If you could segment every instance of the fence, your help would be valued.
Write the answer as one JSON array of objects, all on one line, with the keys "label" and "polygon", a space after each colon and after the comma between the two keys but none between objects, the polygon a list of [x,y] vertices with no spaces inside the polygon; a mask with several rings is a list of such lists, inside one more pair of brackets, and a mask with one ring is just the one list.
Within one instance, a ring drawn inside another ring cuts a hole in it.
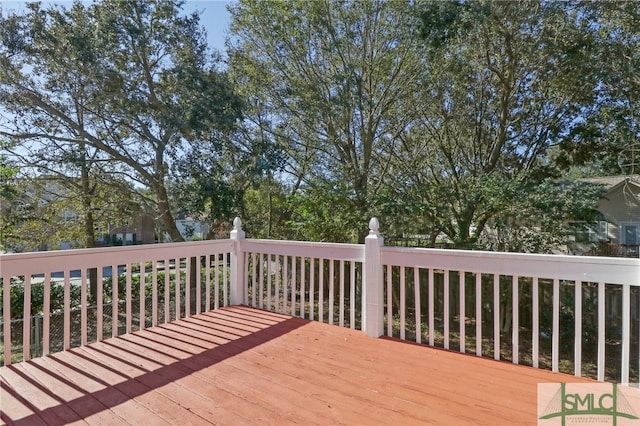
[{"label": "fence", "polygon": [[640,259],[629,259],[390,247],[384,247],[375,221],[371,221],[371,233],[363,245],[254,240],[240,240],[240,250],[244,257],[248,296],[244,299],[249,305],[338,325],[361,329],[373,337],[383,335],[535,367],[624,383],[640,381]]},{"label": "fence", "polygon": [[[231,250],[235,247],[230,240],[218,241],[167,244],[161,245],[74,250],[4,255],[0,256],[2,279],[2,364],[7,365],[16,361],[27,360],[34,356],[46,355],[61,348],[55,335],[62,334],[62,350],[100,340],[107,336],[115,336],[230,304],[231,299],[230,276]],[[42,328],[29,321],[22,321],[22,334],[15,330],[16,321],[35,316],[42,317]],[[19,294],[18,289],[22,289],[19,317],[10,313],[17,310],[15,303],[12,310],[11,295]],[[42,298],[32,299],[33,283],[42,284]],[[32,331],[41,329],[42,335],[37,339],[32,338]],[[62,291],[54,292],[61,281]],[[146,301],[143,305],[136,301],[142,299]],[[36,345],[32,350],[32,340]]]},{"label": "fence", "polygon": [[[229,304],[248,304],[256,307],[361,330],[372,337],[387,336],[516,363],[625,383],[640,381],[640,259],[506,253],[391,247],[385,247],[374,219],[364,245],[245,239],[239,219],[229,240],[2,256],[3,293],[8,295],[12,277],[21,277],[25,284],[24,317],[31,317],[31,297],[26,288],[36,274],[44,274],[45,286],[52,273],[62,271],[64,276],[63,349],[112,336]],[[112,313],[106,315],[102,300],[96,300],[95,336],[89,335],[87,289],[91,284],[89,270],[96,270],[97,286],[103,285],[106,265],[119,277],[108,291]],[[82,276],[79,327],[72,332],[72,311],[70,303],[71,271],[78,270]],[[43,305],[42,354],[50,352],[51,312],[46,290]],[[11,363],[12,332],[9,320],[3,322],[4,363]],[[22,360],[37,355],[31,349],[31,326],[23,325]],[[143,295],[150,298],[150,308],[140,311],[133,301]],[[8,297],[3,298],[3,318],[11,318]],[[136,318],[147,318],[136,326]]]}]

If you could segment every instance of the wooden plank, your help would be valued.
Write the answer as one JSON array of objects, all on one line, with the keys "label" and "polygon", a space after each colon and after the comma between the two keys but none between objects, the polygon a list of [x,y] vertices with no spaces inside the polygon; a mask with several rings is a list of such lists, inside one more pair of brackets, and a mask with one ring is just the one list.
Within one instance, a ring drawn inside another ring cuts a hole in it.
[{"label": "wooden plank", "polygon": [[450,270],[443,270],[444,278],[444,298],[443,303],[444,337],[444,348],[449,350],[450,338],[450,279]]},{"label": "wooden plank", "polygon": [[481,283],[482,274],[477,272],[475,274],[475,297],[476,305],[475,303],[476,339],[476,356],[482,356],[482,281]]},{"label": "wooden plank", "polygon": [[539,368],[539,339],[540,335],[539,330],[539,281],[538,277],[534,277],[532,284],[532,316],[533,314],[532,323],[532,363],[534,368]]},{"label": "wooden plank", "polygon": [[400,270],[400,286],[399,290],[400,306],[400,310],[399,314],[400,320],[400,339],[405,340],[406,328],[406,290],[405,267],[401,265]]},{"label": "wooden plank", "polygon": [[606,307],[605,300],[605,282],[598,282],[598,295],[597,299],[598,309],[598,344],[597,379],[604,382],[605,372],[605,324],[606,326],[605,311]]},{"label": "wooden plank", "polygon": [[[44,289],[43,312],[43,356],[49,355],[50,351],[50,308],[51,290],[50,292],[51,284],[51,273],[45,273],[44,280]],[[9,321],[5,321],[5,325],[9,323]],[[10,298],[6,298],[7,301]],[[7,336],[6,332],[4,336]]]},{"label": "wooden plank", "polygon": [[64,305],[63,314],[63,344],[64,350],[68,350],[70,347],[71,332],[70,305],[70,280],[71,270],[64,271],[64,296],[63,307]]},{"label": "wooden plank", "polygon": [[519,328],[520,330],[519,321],[519,279],[517,275],[513,275],[512,278],[512,361],[515,365],[519,363]]},{"label": "wooden plank", "polygon": [[553,279],[553,308],[552,329],[552,371],[557,372],[559,371],[559,333],[560,325],[559,327],[560,317],[560,288],[559,279]]},{"label": "wooden plank", "polygon": [[[119,305],[119,280],[118,265],[114,264],[111,268],[112,268],[112,276],[111,274],[112,282],[112,337],[118,337],[119,311],[118,309]],[[70,310],[65,304],[65,313],[70,312]],[[157,280],[157,276],[154,276],[154,284]],[[69,349],[67,346],[65,349]]]},{"label": "wooden plank", "polygon": [[319,295],[318,298],[318,321],[324,322],[324,265],[325,263],[323,258],[319,258],[319,268],[318,291]]},{"label": "wooden plank", "polygon": [[465,282],[465,271],[459,271],[459,329],[460,343],[459,350],[461,353],[465,353],[466,347],[466,311]]},{"label": "wooden plank", "polygon": [[630,369],[630,348],[631,336],[630,338],[631,324],[630,297],[630,285],[622,285],[622,337],[621,360],[621,376],[620,383],[627,385],[629,384]]},{"label": "wooden plank", "polygon": [[434,302],[434,269],[429,267],[428,272],[428,312],[429,332],[428,336],[429,342],[429,346],[434,346],[434,338],[435,334],[434,330],[435,324],[434,309],[435,311]]},{"label": "wooden plank", "polygon": [[419,268],[414,267],[413,271],[414,281],[414,290],[415,312],[415,316],[416,338],[416,343],[421,343],[422,336],[421,323],[421,316],[420,293]]},{"label": "wooden plank", "polygon": [[537,382],[582,381],[586,379],[424,346],[391,338],[371,339],[359,331],[241,306],[230,306],[23,363],[0,368],[2,395],[1,420],[6,423],[41,424],[52,423],[125,424],[500,424],[532,424],[536,422]]},{"label": "wooden plank", "polygon": [[583,336],[582,329],[582,282],[579,280],[575,280],[575,296],[574,301],[575,305],[574,312],[575,323],[574,342],[574,375],[578,377],[582,375],[582,340]]},{"label": "wooden plank", "polygon": [[[30,348],[31,338],[31,275],[26,275],[24,285],[23,310],[23,360],[28,361],[31,357],[31,352]],[[66,314],[65,316],[65,321],[66,319]],[[66,320],[65,322],[65,327],[66,325]]]}]

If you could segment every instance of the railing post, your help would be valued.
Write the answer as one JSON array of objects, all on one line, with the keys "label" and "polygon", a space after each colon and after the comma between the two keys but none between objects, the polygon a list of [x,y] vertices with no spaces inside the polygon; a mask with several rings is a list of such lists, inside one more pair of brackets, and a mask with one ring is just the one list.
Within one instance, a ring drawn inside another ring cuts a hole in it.
[{"label": "railing post", "polygon": [[230,301],[230,305],[239,305],[244,303],[244,285],[245,281],[244,258],[240,245],[241,240],[245,238],[245,233],[242,229],[242,223],[239,217],[236,217],[233,223],[234,227],[230,234],[230,239],[234,241],[233,251],[231,253]]},{"label": "railing post", "polygon": [[363,283],[364,303],[362,317],[363,330],[367,336],[376,338],[383,335],[384,311],[383,286],[383,273],[380,258],[380,247],[383,246],[383,239],[379,232],[379,222],[375,217],[370,220],[369,225],[370,230],[369,234],[365,239],[365,273]]}]

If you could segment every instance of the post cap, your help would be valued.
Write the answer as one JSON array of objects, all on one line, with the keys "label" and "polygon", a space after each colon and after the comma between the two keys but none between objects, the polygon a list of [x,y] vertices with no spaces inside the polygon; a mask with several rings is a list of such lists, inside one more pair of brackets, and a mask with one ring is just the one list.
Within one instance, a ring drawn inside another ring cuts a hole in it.
[{"label": "post cap", "polygon": [[378,235],[379,233],[379,223],[377,218],[376,217],[372,217],[370,220],[369,225],[370,230],[369,235]]}]

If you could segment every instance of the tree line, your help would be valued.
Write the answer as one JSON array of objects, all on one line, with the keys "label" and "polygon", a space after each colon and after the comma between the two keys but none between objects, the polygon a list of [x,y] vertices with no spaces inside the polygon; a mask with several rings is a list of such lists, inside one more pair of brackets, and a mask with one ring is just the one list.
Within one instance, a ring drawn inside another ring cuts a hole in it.
[{"label": "tree line", "polygon": [[[71,236],[83,246],[95,247],[98,224],[123,222],[141,210],[155,215],[160,231],[174,241],[184,240],[175,224],[177,217],[190,216],[211,225],[210,238],[227,232],[233,216],[242,215],[250,236],[325,241],[362,241],[370,216],[378,216],[387,235],[418,234],[432,245],[443,236],[455,247],[544,252],[565,244],[569,221],[592,221],[601,187],[575,182],[575,177],[620,174],[620,154],[640,135],[637,96],[640,91],[640,5],[634,2],[364,1],[292,0],[287,2],[242,0],[228,5],[232,20],[225,58],[209,48],[198,14],[184,15],[180,0],[128,1],[104,0],[87,5],[77,2],[69,7],[29,4],[25,13],[2,15],[0,23],[0,137],[2,141],[2,246],[30,250],[35,242]],[[58,208],[38,202],[52,185],[64,189]],[[54,224],[61,211],[72,208],[78,220],[62,228]]]}]

